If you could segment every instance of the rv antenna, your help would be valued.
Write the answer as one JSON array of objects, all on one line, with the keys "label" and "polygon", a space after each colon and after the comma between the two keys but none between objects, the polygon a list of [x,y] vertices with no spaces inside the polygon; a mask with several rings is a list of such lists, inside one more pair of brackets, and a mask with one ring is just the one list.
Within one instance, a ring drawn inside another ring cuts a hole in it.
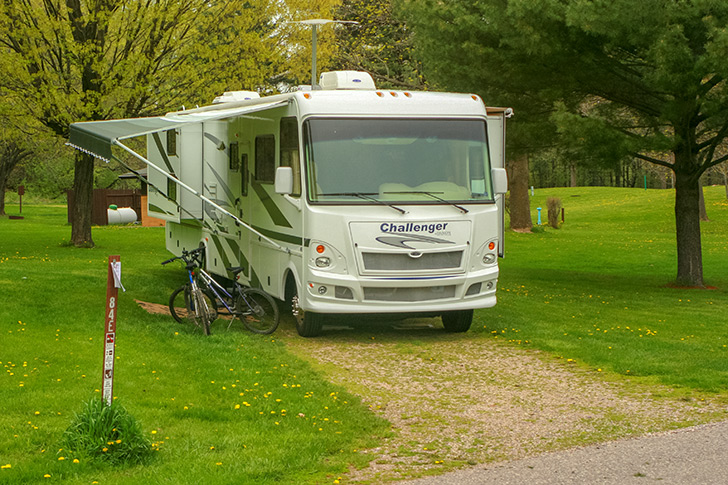
[{"label": "rv antenna", "polygon": [[310,19],[308,20],[293,22],[311,26],[312,30],[312,51],[311,84],[311,89],[314,90],[318,87],[316,76],[317,72],[316,60],[317,42],[317,29],[319,25],[324,25],[329,23],[346,24],[359,24],[359,22],[353,21],[322,19]]}]

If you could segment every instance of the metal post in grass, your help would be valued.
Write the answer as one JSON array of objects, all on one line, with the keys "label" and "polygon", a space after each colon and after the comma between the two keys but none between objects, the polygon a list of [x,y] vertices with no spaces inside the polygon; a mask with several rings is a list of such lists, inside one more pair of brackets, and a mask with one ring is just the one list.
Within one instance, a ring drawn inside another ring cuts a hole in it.
[{"label": "metal post in grass", "polygon": [[541,213],[542,209],[543,208],[539,207],[537,209],[537,225],[541,225],[542,224]]},{"label": "metal post in grass", "polygon": [[102,398],[110,406],[113,400],[113,385],[117,318],[118,302],[118,288],[124,288],[121,284],[121,267],[120,256],[113,255],[108,258],[107,292],[106,305],[104,351],[102,386]]}]

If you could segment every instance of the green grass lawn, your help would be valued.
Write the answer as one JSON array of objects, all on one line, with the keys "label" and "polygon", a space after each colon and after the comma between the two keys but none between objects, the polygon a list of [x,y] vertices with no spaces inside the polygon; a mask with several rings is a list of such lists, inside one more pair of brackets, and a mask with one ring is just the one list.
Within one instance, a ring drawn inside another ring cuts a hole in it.
[{"label": "green grass lawn", "polygon": [[[185,274],[181,266],[159,264],[170,256],[164,248],[163,229],[113,226],[93,229],[96,248],[89,250],[63,246],[70,236],[70,227],[65,224],[65,207],[24,206],[24,220],[0,219],[0,399],[0,482],[22,484],[63,479],[69,483],[282,483],[333,482],[351,463],[365,464],[367,459],[355,450],[374,445],[389,429],[387,423],[371,414],[354,396],[320,378],[308,365],[293,357],[273,336],[256,336],[244,330],[214,333],[209,339],[173,321],[170,316],[150,315],[136,304],[135,299],[165,303],[172,289],[182,282]],[[63,433],[87,400],[101,388],[107,256],[120,253],[126,294],[120,291],[117,336],[115,396],[141,424],[160,451],[150,466],[120,469],[74,461],[74,457],[58,447]]]},{"label": "green grass lawn", "polygon": [[670,190],[594,188],[539,189],[530,203],[536,222],[536,207],[542,207],[542,220],[546,222],[546,198],[559,196],[565,209],[565,222],[559,230],[550,228],[531,234],[508,233],[506,239],[506,257],[502,262],[497,306],[492,310],[478,312],[474,331],[487,333],[520,345],[526,345],[549,351],[568,360],[627,376],[647,376],[664,384],[714,392],[724,392],[728,387],[728,206],[724,187],[705,187],[707,213],[711,221],[701,224],[705,283],[715,289],[677,289],[666,286],[676,277],[676,248],[673,211],[674,193]]},{"label": "green grass lawn", "polygon": [[[23,206],[24,220],[0,219],[0,404],[0,482],[21,484],[64,480],[69,483],[331,483],[351,465],[364,465],[369,458],[356,450],[377,445],[390,427],[345,389],[332,385],[289,351],[275,336],[257,336],[246,331],[214,332],[209,339],[163,315],[150,315],[136,304],[135,299],[163,303],[185,276],[181,266],[159,264],[167,258],[162,229],[120,226],[94,228],[95,249],[75,249],[64,244],[71,237],[64,206]],[[533,219],[539,206],[546,208],[547,197],[561,197],[565,209],[566,223],[558,230],[549,228],[530,234],[507,233],[496,308],[478,311],[469,338],[500,340],[504,346],[542,349],[567,363],[603,372],[604,378],[670,385],[687,393],[724,393],[728,387],[728,204],[723,187],[705,188],[709,222],[703,224],[704,277],[711,290],[677,289],[665,286],[676,277],[673,191],[602,188],[540,189],[532,200]],[[151,465],[118,469],[79,461],[59,446],[63,432],[101,385],[107,256],[119,253],[126,293],[120,293],[115,394],[160,450]],[[17,213],[17,206],[9,205],[8,213]],[[359,330],[351,338],[363,338]]]}]

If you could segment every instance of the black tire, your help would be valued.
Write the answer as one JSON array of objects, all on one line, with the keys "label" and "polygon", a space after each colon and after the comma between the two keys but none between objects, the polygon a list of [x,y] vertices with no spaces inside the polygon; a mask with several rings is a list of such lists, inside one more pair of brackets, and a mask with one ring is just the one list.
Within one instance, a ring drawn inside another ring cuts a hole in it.
[{"label": "black tire", "polygon": [[460,310],[458,311],[454,311],[443,313],[441,317],[446,332],[455,333],[464,332],[468,331],[471,326],[473,318],[473,310]]},{"label": "black tire", "polygon": [[274,332],[278,326],[279,322],[279,310],[275,301],[272,297],[263,291],[257,288],[246,288],[241,291],[243,292],[236,295],[235,306],[236,312],[240,312],[240,318],[246,328],[252,332],[259,334],[270,334]]},{"label": "black tire", "polygon": [[[169,309],[172,316],[178,323],[196,323],[191,312],[189,312],[190,305],[191,291],[189,284],[185,284],[176,289],[170,296]],[[206,334],[209,335],[209,324],[217,319],[217,306],[214,295],[208,290],[203,290],[208,313],[206,320],[209,320],[207,326],[207,330]]]},{"label": "black tire", "polygon": [[208,336],[210,335],[210,324],[216,319],[217,315],[216,306],[214,298],[211,299],[207,293],[202,290],[198,289],[192,291],[194,299],[196,311],[191,311],[193,322],[202,329],[204,334]]},{"label": "black tire", "polygon": [[189,299],[189,285],[185,284],[173,291],[170,297],[168,306],[171,314],[175,321],[182,324],[188,322],[187,317],[187,311]]},{"label": "black tire", "polygon": [[318,336],[321,332],[324,319],[324,315],[315,313],[303,311],[298,305],[298,295],[293,297],[292,304],[293,312],[296,322],[297,333],[302,337],[308,338]]}]

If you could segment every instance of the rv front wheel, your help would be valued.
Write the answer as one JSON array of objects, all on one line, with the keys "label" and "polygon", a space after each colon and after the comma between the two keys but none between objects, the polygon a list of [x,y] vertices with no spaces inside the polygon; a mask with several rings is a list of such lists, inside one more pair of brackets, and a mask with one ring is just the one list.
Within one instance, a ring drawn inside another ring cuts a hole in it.
[{"label": "rv front wheel", "polygon": [[468,331],[472,323],[473,315],[473,310],[462,310],[456,311],[446,312],[442,314],[442,320],[445,331],[452,333],[463,332]]},{"label": "rv front wheel", "polygon": [[314,337],[320,334],[323,322],[323,315],[311,312],[306,312],[299,307],[297,294],[292,299],[292,311],[296,321],[296,326],[298,334],[303,337]]}]

